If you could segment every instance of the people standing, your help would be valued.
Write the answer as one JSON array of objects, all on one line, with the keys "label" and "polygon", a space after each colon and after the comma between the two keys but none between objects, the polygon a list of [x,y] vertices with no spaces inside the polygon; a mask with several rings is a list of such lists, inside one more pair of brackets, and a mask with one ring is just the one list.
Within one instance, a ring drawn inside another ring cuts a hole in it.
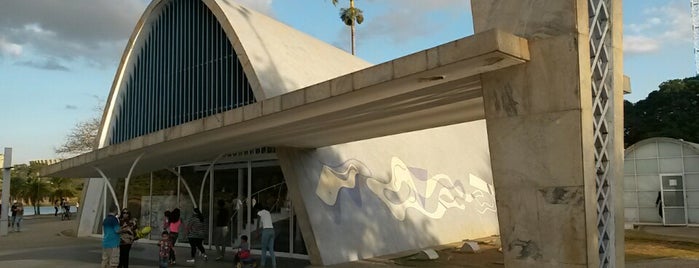
[{"label": "people standing", "polygon": [[119,263],[118,268],[129,268],[129,257],[131,248],[136,238],[137,227],[135,220],[131,216],[130,212],[126,209],[123,209],[121,213],[120,220],[120,228],[119,232],[120,236],[120,252]]},{"label": "people standing", "polygon": [[266,207],[262,207],[260,211],[256,214],[260,217],[260,223],[262,227],[261,238],[261,260],[260,262],[262,267],[267,267],[265,266],[267,254],[265,253],[269,252],[271,257],[272,267],[276,268],[276,260],[275,256],[274,245],[275,235],[270,212],[268,211]]},{"label": "people standing", "polygon": [[59,209],[59,204],[60,204],[59,200],[55,200],[54,205],[54,207],[55,211],[54,216],[57,216]]},{"label": "people standing", "polygon": [[170,260],[169,264],[172,265],[176,264],[176,257],[174,249],[174,245],[176,244],[178,238],[179,230],[181,225],[180,212],[179,208],[175,208],[170,214],[168,219],[168,223],[167,223],[169,230],[168,230],[170,234],[169,237],[173,245],[170,251]]},{"label": "people standing", "polygon": [[101,268],[105,268],[116,267],[119,265],[119,256],[120,234],[119,236],[120,225],[118,220],[116,217],[114,212],[110,212],[103,221],[103,232],[102,255]]},{"label": "people standing", "polygon": [[187,225],[187,235],[189,242],[191,250],[191,259],[185,261],[189,263],[194,263],[197,250],[198,249],[201,253],[204,260],[208,260],[208,257],[203,246],[203,240],[207,233],[206,226],[204,222],[204,218],[201,212],[198,208],[195,208],[193,217],[188,220]]},{"label": "people standing", "polygon": [[22,202],[18,202],[14,204],[13,213],[13,225],[15,229],[16,232],[20,232],[21,230],[20,224],[23,218],[23,216],[24,210]]},{"label": "people standing", "polygon": [[10,221],[11,228],[14,230],[15,228],[15,222],[17,213],[16,210],[18,204],[19,203],[15,200],[12,205],[10,209],[11,216]]},{"label": "people standing", "polygon": [[161,235],[161,239],[158,244],[159,246],[159,267],[162,268],[167,268],[169,260],[170,252],[172,250],[173,246],[171,240],[170,242],[169,234],[167,231],[163,231]]},{"label": "people standing", "polygon": [[217,202],[217,211],[215,221],[214,235],[215,243],[218,254],[216,261],[223,259],[225,255],[225,251],[226,243],[225,245],[226,238],[228,234],[229,228],[229,221],[230,219],[229,212],[225,205],[225,201],[220,198]]}]

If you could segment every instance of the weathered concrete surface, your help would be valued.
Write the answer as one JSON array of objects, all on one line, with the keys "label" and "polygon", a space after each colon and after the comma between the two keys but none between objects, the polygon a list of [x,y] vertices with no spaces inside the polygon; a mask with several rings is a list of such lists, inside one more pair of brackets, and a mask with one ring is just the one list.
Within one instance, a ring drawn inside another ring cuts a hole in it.
[{"label": "weathered concrete surface", "polygon": [[[531,61],[526,64],[482,75],[483,88],[494,181],[497,193],[498,214],[506,267],[598,267],[597,197],[595,190],[595,174],[588,18],[587,0],[540,1],[530,0],[472,0],[475,32],[496,28],[529,38]],[[617,230],[617,247],[623,249],[623,224],[619,224]],[[619,267],[623,266],[623,253],[618,253],[617,260]],[[620,61],[621,50],[616,50],[614,61]],[[615,118],[619,127],[624,126],[620,118]],[[621,28],[613,30],[620,39]],[[614,1],[614,8],[619,8],[620,1]],[[614,133],[614,140],[620,141],[618,133]],[[614,115],[618,117],[624,115],[616,110]],[[617,217],[624,213],[617,207]],[[620,202],[622,195],[618,193],[616,202]],[[617,65],[615,71],[620,71],[622,67]],[[624,142],[614,142],[613,147]],[[618,86],[618,93],[624,87]],[[616,156],[610,161],[618,161]],[[622,156],[623,151],[616,150]],[[620,166],[624,162],[615,162]]]}]

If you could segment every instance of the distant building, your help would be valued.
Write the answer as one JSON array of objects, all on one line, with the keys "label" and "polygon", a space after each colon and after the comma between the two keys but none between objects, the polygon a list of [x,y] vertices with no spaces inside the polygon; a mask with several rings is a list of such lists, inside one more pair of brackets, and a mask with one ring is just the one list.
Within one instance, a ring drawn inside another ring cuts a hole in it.
[{"label": "distant building", "polygon": [[639,142],[626,149],[625,154],[624,179],[624,194],[625,220],[627,226],[634,225],[699,225],[699,144],[668,138],[650,138]]},{"label": "distant building", "polygon": [[49,165],[57,163],[63,160],[61,159],[43,159],[39,160],[33,160],[29,161],[29,164],[32,165]]}]

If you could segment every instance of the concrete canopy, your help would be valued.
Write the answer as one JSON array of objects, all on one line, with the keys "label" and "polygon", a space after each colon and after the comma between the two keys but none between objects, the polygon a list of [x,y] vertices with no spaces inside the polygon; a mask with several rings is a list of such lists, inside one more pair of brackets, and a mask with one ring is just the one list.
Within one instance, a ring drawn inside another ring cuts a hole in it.
[{"label": "concrete canopy", "polygon": [[42,173],[46,176],[73,177],[99,177],[93,167],[98,167],[111,176],[125,176],[134,159],[143,155],[134,172],[139,173],[189,163],[214,159],[217,155],[266,146],[281,146],[313,148],[476,120],[484,118],[480,74],[523,63],[529,60],[528,44],[525,39],[495,30],[491,30],[458,40],[292,92],[216,115],[193,121],[90,152],[47,167]]}]

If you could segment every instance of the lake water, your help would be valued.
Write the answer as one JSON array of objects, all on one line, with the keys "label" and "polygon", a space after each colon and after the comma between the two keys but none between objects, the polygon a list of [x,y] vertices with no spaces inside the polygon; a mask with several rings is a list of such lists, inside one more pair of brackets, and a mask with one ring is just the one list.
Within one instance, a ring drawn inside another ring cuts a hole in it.
[{"label": "lake water", "polygon": [[[42,206],[38,208],[41,215],[53,215],[55,211],[53,206]],[[24,216],[27,216],[34,215],[34,207],[32,206],[24,206]],[[70,212],[74,213],[78,211],[77,210],[75,206],[71,206],[70,208]],[[59,207],[59,213],[62,211]]]}]

